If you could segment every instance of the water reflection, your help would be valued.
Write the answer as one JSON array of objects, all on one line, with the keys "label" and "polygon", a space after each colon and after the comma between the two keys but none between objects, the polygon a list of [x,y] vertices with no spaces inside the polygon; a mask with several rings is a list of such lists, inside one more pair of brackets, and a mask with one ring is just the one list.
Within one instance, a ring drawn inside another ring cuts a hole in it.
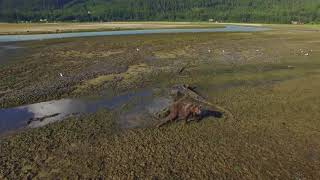
[{"label": "water reflection", "polygon": [[73,115],[87,113],[91,113],[95,112],[100,109],[104,108],[112,110],[118,107],[131,101],[135,98],[138,98],[137,104],[146,104],[145,100],[146,101],[152,97],[152,92],[149,90],[141,90],[143,91],[133,92],[122,95],[109,99],[92,100],[74,99],[65,99],[45,102],[34,104],[13,108],[4,109],[0,109],[0,134],[28,127],[29,128],[34,128],[43,126],[48,124],[54,122],[65,119],[65,118]]},{"label": "water reflection", "polygon": [[[70,115],[76,114],[77,113],[81,113],[90,112],[90,105],[83,101],[72,99],[63,99],[63,100],[47,102],[37,104],[33,104],[26,107],[26,108],[29,112],[33,114],[33,116],[29,118],[28,117],[29,122],[27,122],[29,127],[35,128],[36,127],[40,127],[55,121],[65,118]],[[58,115],[51,117],[43,119],[44,120],[32,121],[43,117],[54,115],[54,114],[58,114]]]},{"label": "water reflection", "polygon": [[151,101],[146,104],[145,103],[141,103],[141,104],[136,106],[132,109],[129,111],[122,114],[121,115],[119,119],[119,124],[121,128],[132,128],[145,127],[149,127],[153,126],[157,124],[159,119],[155,116],[156,114],[157,113],[162,111],[163,109],[168,108],[173,101],[172,99],[163,97],[158,97],[160,98],[155,98]]},{"label": "water reflection", "polygon": [[243,26],[229,25],[223,28],[210,28],[188,29],[160,29],[138,30],[132,30],[114,31],[92,32],[84,32],[70,33],[48,34],[21,35],[1,35],[0,38],[0,42],[7,42],[26,41],[35,40],[56,39],[61,38],[82,37],[103,36],[126,35],[135,35],[148,34],[171,33],[190,33],[213,32],[250,32],[265,31],[270,29],[268,28],[259,27]]}]

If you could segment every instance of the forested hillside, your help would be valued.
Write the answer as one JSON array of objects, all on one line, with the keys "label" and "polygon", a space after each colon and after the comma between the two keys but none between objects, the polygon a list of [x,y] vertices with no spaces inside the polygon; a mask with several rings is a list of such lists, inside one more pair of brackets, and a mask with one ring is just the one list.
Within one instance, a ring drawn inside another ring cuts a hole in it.
[{"label": "forested hillside", "polygon": [[0,21],[39,21],[39,19],[47,19],[50,21],[103,21],[126,20],[173,20],[178,21],[189,20],[201,20],[206,21],[211,18],[215,21],[252,22],[277,23],[288,23],[292,21],[299,21],[307,23],[314,22],[320,22],[320,0],[0,0]]}]

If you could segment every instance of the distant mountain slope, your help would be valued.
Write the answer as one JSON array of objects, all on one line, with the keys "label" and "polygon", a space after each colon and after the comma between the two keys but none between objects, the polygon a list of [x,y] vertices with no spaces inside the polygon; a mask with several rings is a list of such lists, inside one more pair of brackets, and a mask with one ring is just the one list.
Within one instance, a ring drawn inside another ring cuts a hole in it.
[{"label": "distant mountain slope", "polygon": [[320,22],[320,0],[0,0],[0,21],[22,21],[29,20],[38,21],[45,18],[52,21],[56,20],[61,21],[69,21],[73,20],[84,21],[100,21],[123,20],[206,20],[211,19],[221,21],[253,22],[278,23],[288,23],[291,21],[314,22]]}]

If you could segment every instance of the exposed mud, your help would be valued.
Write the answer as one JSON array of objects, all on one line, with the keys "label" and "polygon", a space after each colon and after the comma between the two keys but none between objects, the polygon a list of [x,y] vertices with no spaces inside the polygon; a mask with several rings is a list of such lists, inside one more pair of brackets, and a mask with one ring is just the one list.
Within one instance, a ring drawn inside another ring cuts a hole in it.
[{"label": "exposed mud", "polygon": [[[135,92],[139,89],[152,89],[152,96],[134,97],[127,103],[118,106],[113,110],[101,105],[93,106],[102,108],[92,113],[69,116],[64,120],[38,128],[31,129],[1,138],[0,143],[0,179],[33,179],[72,178],[97,179],[102,178],[129,179],[209,179],[213,177],[220,179],[316,179],[320,176],[319,163],[320,138],[319,129],[320,105],[319,46],[315,39],[320,39],[319,33],[304,33],[279,31],[248,33],[221,33],[177,34],[66,39],[23,43],[32,52],[18,60],[0,67],[0,89],[1,107],[5,108],[59,99],[79,99],[86,97],[93,101],[102,94],[109,100],[129,92]],[[181,122],[172,123],[162,128],[154,128],[153,124],[162,118],[152,117],[155,112],[165,112],[166,107],[171,105],[173,101],[164,91],[177,84],[189,84],[198,88],[192,89],[211,104],[221,107],[233,114],[234,119],[229,117],[226,112],[212,108],[206,111],[206,120],[185,125]],[[46,116],[36,116],[33,122],[41,123],[60,116],[52,111]],[[299,49],[314,50],[308,56],[295,53]]]},{"label": "exposed mud", "polygon": [[8,63],[9,62],[15,58],[20,57],[25,53],[26,49],[24,47],[13,45],[15,44],[8,44],[0,43],[0,66],[3,66],[4,63]]},{"label": "exposed mud", "polygon": [[[115,73],[115,74],[120,73],[126,71],[127,67],[119,67],[115,68],[106,66],[100,65],[102,66],[95,68],[96,67],[87,68],[89,69],[78,74],[72,75],[65,75],[59,78],[52,82],[53,81],[34,82],[33,85],[28,86],[12,92],[9,91],[1,96],[0,97],[0,107],[4,107],[13,106],[20,104],[27,104],[31,102],[35,102],[48,99],[53,99],[61,96],[65,94],[70,94],[74,90],[74,86],[86,80],[91,79],[100,75]],[[56,75],[59,76],[59,74]]]}]

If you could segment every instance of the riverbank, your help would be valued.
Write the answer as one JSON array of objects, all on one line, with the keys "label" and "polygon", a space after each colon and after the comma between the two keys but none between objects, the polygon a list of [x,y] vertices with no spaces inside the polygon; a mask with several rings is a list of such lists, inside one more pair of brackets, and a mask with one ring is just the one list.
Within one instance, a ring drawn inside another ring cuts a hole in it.
[{"label": "riverbank", "polygon": [[153,29],[162,29],[185,28],[217,28],[224,27],[223,25],[211,23],[182,22],[113,22],[105,23],[107,22],[99,23],[93,22],[95,23],[22,23],[18,24],[10,23],[0,23],[0,35],[11,35],[34,34],[47,34],[58,33],[81,32],[90,32],[109,31],[130,30]]},{"label": "riverbank", "polygon": [[222,28],[226,26],[241,26],[260,27],[281,28],[285,30],[292,29],[300,29],[304,30],[308,29],[315,30],[320,30],[320,26],[316,24],[295,25],[285,24],[268,24],[246,23],[224,23],[202,22],[176,22],[154,21],[149,22],[108,22],[78,23],[18,23],[20,24],[12,23],[0,23],[0,35],[15,35],[38,34],[52,34],[61,33],[84,32],[93,32],[110,31],[133,30],[158,29],[179,29],[202,28]]},{"label": "riverbank", "polygon": [[[95,113],[78,116],[37,129],[31,129],[1,138],[0,143],[0,179],[5,177],[14,179],[27,178],[99,178],[108,177],[130,179],[138,178],[159,179],[177,178],[188,179],[226,178],[241,179],[314,179],[320,176],[319,172],[320,154],[319,112],[320,64],[319,33],[312,31],[288,31],[282,28],[265,32],[156,34],[63,39],[23,42],[15,44],[28,49],[28,54],[0,67],[0,95],[2,108],[22,105],[63,98],[89,98],[112,97],[141,89],[151,89],[154,93],[154,98],[162,98],[162,91],[178,84],[190,84],[209,101],[230,111],[235,118],[231,119],[224,115],[220,118],[210,117],[198,123],[173,123],[161,128],[147,127],[127,129],[121,128],[123,112],[135,112],[135,105],[130,103],[119,107],[115,110],[103,109]],[[130,113],[131,121],[136,122],[141,120],[140,116]],[[151,118],[143,119],[148,123]]]},{"label": "riverbank", "polygon": [[191,28],[173,29],[156,29],[134,30],[125,30],[113,31],[91,32],[85,32],[63,33],[51,34],[19,35],[0,35],[0,43],[3,42],[5,43],[9,42],[28,41],[37,40],[60,39],[67,38],[88,37],[109,36],[132,35],[136,35],[159,34],[169,34],[192,33],[200,33],[223,32],[252,32],[267,31],[271,29],[267,28],[260,27],[244,26],[233,26],[229,25],[222,28],[195,28],[189,29]]}]

